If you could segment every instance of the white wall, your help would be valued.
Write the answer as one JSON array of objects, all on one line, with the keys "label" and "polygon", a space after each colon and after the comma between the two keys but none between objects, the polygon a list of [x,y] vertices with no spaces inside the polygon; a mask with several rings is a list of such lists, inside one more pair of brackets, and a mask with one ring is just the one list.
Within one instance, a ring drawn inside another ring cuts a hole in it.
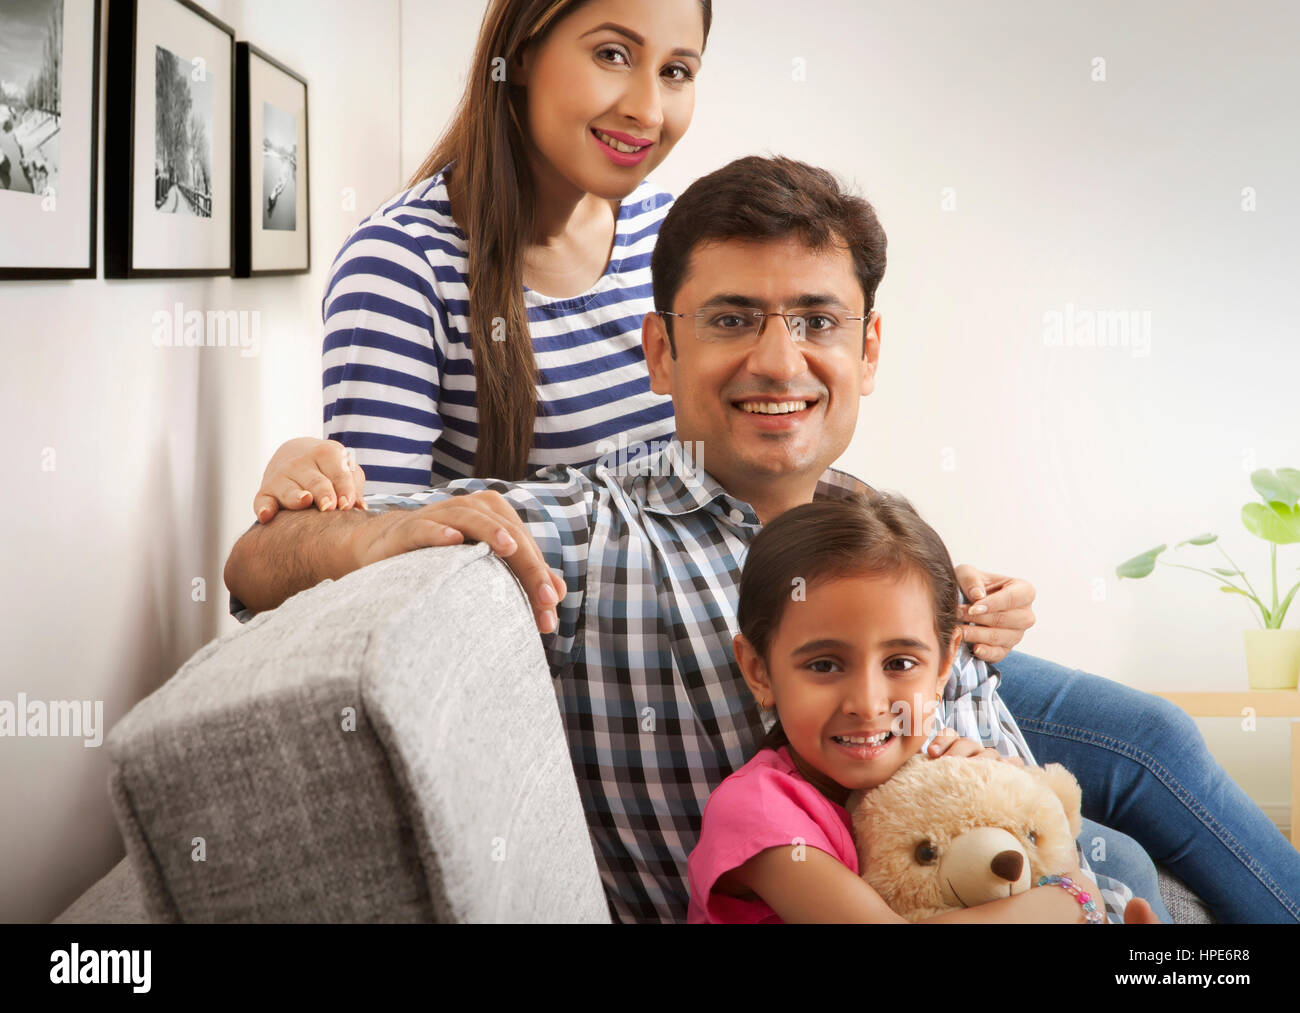
[{"label": "white wall", "polygon": [[[673,193],[734,157],[771,151],[803,159],[852,179],[876,205],[890,237],[890,266],[878,298],[885,325],[879,391],[865,402],[855,443],[838,463],[880,487],[904,491],[945,536],[955,558],[1031,579],[1040,593],[1025,650],[1145,688],[1244,688],[1244,608],[1193,574],[1168,570],[1142,584],[1116,583],[1114,564],[1152,545],[1213,529],[1261,580],[1268,557],[1235,520],[1249,494],[1247,467],[1299,466],[1292,306],[1300,215],[1292,182],[1299,146],[1291,102],[1300,80],[1286,52],[1300,19],[1285,3],[1091,3],[1074,8],[1016,0],[871,3],[812,0],[796,20],[779,0],[718,0],[693,127],[654,178]],[[0,288],[6,367],[0,381],[7,430],[0,461],[15,490],[0,506],[6,583],[0,593],[5,652],[0,697],[103,699],[109,727],[209,638],[231,627],[220,572],[230,545],[252,519],[250,501],[267,456],[285,437],[320,431],[320,305],[326,270],[350,228],[412,173],[449,118],[461,91],[485,0],[206,0],[208,9],[310,80],[313,269],[309,276],[252,280],[3,283]],[[107,755],[71,740],[27,739],[0,742],[0,920],[44,920],[55,915],[123,854],[106,798]],[[154,348],[149,320],[179,300],[191,308],[261,311],[262,354]],[[1267,806],[1286,802],[1284,725],[1275,721],[1245,734],[1231,721],[1201,722],[1213,749],[1243,786]],[[1070,303],[1083,308],[1151,311],[1151,351],[1044,347],[1042,315]],[[1258,211],[1239,210],[1244,186],[1257,189]],[[1106,82],[1089,81],[1094,56],[1107,59]],[[207,580],[207,602],[190,601],[193,578]],[[955,188],[956,211],[941,211],[941,188]],[[40,470],[44,447],[56,448],[56,471]],[[343,210],[343,188],[355,188],[356,210]]]},{"label": "white wall", "polygon": [[[230,546],[252,520],[251,500],[267,458],[284,438],[321,431],[320,304],[330,264],[350,229],[400,186],[398,0],[371,0],[361,9],[346,0],[204,0],[205,8],[309,81],[312,270],[310,274],[252,280],[0,282],[0,332],[6,360],[0,386],[5,421],[0,470],[12,487],[0,501],[5,581],[0,596],[4,651],[0,698],[102,699],[109,728],[208,639],[231,627],[221,570]],[[117,862],[124,852],[107,800],[108,754],[66,738],[5,738],[0,747],[0,920],[48,920]],[[188,309],[260,311],[260,355],[246,358],[229,348],[161,349],[151,343],[151,315],[180,301]],[[206,580],[206,602],[190,600],[195,577]],[[46,447],[54,448],[55,471],[41,470]],[[342,193],[355,189],[355,209],[345,211]]]},{"label": "white wall", "polygon": [[[1300,150],[1294,103],[1300,72],[1289,51],[1300,30],[1300,9],[1293,4],[1099,0],[1069,5],[1020,0],[809,1],[794,18],[784,0],[717,0],[691,129],[652,178],[674,194],[737,156],[786,154],[841,173],[874,202],[890,240],[888,271],[877,298],[884,325],[878,391],[864,402],[855,440],[838,464],[879,487],[903,492],[944,536],[955,560],[1029,579],[1038,589],[1037,624],[1021,645],[1025,651],[1149,690],[1247,689],[1241,631],[1255,625],[1241,599],[1221,594],[1205,576],[1161,568],[1143,583],[1117,582],[1116,564],[1155,545],[1215,530],[1258,588],[1268,579],[1268,549],[1239,525],[1251,467],[1300,467],[1296,385],[1300,360],[1292,305],[1299,265],[1300,203],[1293,180]],[[455,105],[485,2],[403,1],[409,51],[403,63],[403,166],[413,171]],[[1253,733],[1228,718],[1199,722],[1214,753],[1248,792],[1285,823],[1287,722],[1263,719]],[[1149,355],[1126,348],[1046,347],[1043,314],[1076,309],[1151,312]],[[411,120],[411,95],[440,95],[422,122]],[[1300,548],[1282,548],[1289,587],[1299,577]],[[450,58],[419,59],[424,38],[437,38]],[[1257,211],[1241,211],[1242,187],[1256,189]],[[941,210],[942,190],[955,190],[956,211]],[[1105,58],[1105,82],[1090,80],[1097,56]],[[1300,627],[1300,605],[1286,627]]]}]

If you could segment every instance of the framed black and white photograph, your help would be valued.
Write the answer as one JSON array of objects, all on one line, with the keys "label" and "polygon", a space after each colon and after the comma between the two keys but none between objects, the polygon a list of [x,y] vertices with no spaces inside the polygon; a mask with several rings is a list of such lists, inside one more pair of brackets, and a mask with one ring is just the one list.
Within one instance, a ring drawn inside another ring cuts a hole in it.
[{"label": "framed black and white photograph", "polygon": [[251,43],[239,42],[236,55],[236,128],[235,205],[236,277],[304,273],[310,269],[307,100],[307,81]]},{"label": "framed black and white photograph", "polygon": [[0,279],[94,278],[97,272],[96,251],[98,93],[100,0],[3,0],[0,4]]},{"label": "framed black and white photograph", "polygon": [[105,274],[111,278],[229,275],[233,272],[234,31],[190,0],[116,0],[110,5],[105,153]]}]

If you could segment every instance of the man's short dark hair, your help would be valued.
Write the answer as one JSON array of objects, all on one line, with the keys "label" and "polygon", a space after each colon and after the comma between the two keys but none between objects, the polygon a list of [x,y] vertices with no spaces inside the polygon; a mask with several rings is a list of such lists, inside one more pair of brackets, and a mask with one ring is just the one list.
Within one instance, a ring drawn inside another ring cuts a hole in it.
[{"label": "man's short dark hair", "polygon": [[[786,157],[744,156],[695,181],[679,196],[661,224],[651,261],[655,309],[671,312],[676,295],[685,282],[693,250],[705,242],[738,239],[758,241],[797,237],[812,250],[820,251],[832,245],[847,246],[864,295],[865,315],[869,315],[886,265],[886,236],[869,202],[845,191],[832,173]],[[676,355],[671,316],[665,319],[673,359]]]}]

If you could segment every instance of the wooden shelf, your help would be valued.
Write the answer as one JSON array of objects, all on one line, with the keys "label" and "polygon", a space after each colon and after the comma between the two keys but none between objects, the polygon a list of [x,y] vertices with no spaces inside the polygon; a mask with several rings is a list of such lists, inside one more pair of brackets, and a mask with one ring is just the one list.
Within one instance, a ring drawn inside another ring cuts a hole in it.
[{"label": "wooden shelf", "polygon": [[1217,692],[1162,692],[1155,694],[1171,701],[1183,709],[1190,715],[1200,717],[1241,717],[1243,708],[1252,707],[1258,717],[1289,717],[1300,718],[1300,693],[1295,690],[1270,690]]},{"label": "wooden shelf", "polygon": [[[1293,689],[1215,692],[1162,692],[1154,694],[1175,703],[1191,717],[1218,717],[1241,718],[1246,708],[1252,708],[1256,717],[1300,719],[1300,693]],[[1300,849],[1300,720],[1291,723],[1290,778],[1290,838],[1293,845]]]}]

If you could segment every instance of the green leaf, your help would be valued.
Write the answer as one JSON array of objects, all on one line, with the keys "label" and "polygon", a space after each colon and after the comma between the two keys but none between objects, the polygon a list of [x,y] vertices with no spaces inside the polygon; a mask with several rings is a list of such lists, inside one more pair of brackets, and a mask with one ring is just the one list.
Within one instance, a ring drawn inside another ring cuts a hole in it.
[{"label": "green leaf", "polygon": [[1276,618],[1276,628],[1280,628],[1281,624],[1296,593],[1300,588],[1300,583],[1296,583],[1286,595],[1275,612]]},{"label": "green leaf", "polygon": [[1219,575],[1227,577],[1237,575],[1242,575],[1242,571],[1235,569],[1231,569],[1215,567],[1211,567],[1211,570]]},{"label": "green leaf", "polygon": [[1251,481],[1254,488],[1266,502],[1280,502],[1288,506],[1295,506],[1300,499],[1300,470],[1284,468],[1276,471],[1261,469],[1252,473]]},{"label": "green leaf", "polygon": [[1290,494],[1290,505],[1295,505],[1300,502],[1300,470],[1289,468],[1278,468],[1275,473],[1277,477],[1284,485]]},{"label": "green leaf", "polygon": [[1250,503],[1243,506],[1241,515],[1243,524],[1250,533],[1274,544],[1287,544],[1300,542],[1300,507],[1279,502],[1271,502],[1267,504]]},{"label": "green leaf", "polygon": [[1117,575],[1121,578],[1139,579],[1147,576],[1153,571],[1157,557],[1168,548],[1166,544],[1161,544],[1160,546],[1132,558],[1119,565],[1116,569]]},{"label": "green leaf", "polygon": [[1179,548],[1185,545],[1190,544],[1200,546],[1210,544],[1217,540],[1217,535],[1209,533],[1205,533],[1178,543],[1174,548]]},{"label": "green leaf", "polygon": [[1269,626],[1271,619],[1269,612],[1255,596],[1244,590],[1230,586],[1224,585],[1220,587],[1221,592],[1238,594],[1248,598],[1260,611],[1266,627]]}]

